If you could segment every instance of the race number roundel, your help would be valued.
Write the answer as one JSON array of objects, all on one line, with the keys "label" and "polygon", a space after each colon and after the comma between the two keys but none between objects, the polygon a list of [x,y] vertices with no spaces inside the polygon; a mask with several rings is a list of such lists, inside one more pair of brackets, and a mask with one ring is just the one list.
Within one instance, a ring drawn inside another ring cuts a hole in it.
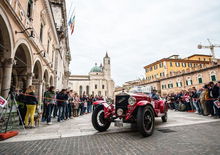
[{"label": "race number roundel", "polygon": [[1,95],[0,98],[0,107],[4,107],[7,103],[7,99],[6,101]]}]

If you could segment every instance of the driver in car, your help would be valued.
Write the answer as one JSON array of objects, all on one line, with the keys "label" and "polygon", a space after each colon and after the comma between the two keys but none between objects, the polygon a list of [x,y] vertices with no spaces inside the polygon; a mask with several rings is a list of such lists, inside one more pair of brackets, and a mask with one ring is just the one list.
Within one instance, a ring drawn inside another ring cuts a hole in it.
[{"label": "driver in car", "polygon": [[153,90],[151,96],[153,100],[159,100],[159,95],[157,94],[157,90]]}]

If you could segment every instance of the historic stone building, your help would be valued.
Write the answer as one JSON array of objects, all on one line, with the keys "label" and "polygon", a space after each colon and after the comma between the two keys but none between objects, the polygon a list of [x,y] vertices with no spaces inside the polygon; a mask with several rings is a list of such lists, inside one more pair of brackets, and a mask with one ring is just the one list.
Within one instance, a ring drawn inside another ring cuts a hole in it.
[{"label": "historic stone building", "polygon": [[164,58],[152,63],[145,66],[146,80],[149,82],[153,82],[151,81],[157,80],[170,76],[174,75],[177,72],[181,71],[181,72],[186,70],[190,68],[200,67],[204,67],[203,66],[211,63],[212,57],[213,56],[208,55],[194,54],[194,55],[184,58],[183,59],[178,56],[180,55],[173,55],[167,58]]},{"label": "historic stone building", "polygon": [[114,82],[111,77],[111,65],[110,58],[106,52],[106,56],[103,59],[103,66],[102,63],[99,67],[97,64],[90,70],[89,75],[71,75],[69,79],[69,88],[81,95],[84,93],[88,95],[101,95],[101,96],[113,98],[114,88]]},{"label": "historic stone building", "polygon": [[58,89],[67,88],[68,83],[70,55],[67,30],[66,7],[65,0],[1,0],[0,3],[0,90],[2,96],[6,97],[11,86],[13,86],[19,89],[25,88],[29,85],[35,85],[37,94],[40,99],[47,86],[53,85]]},{"label": "historic stone building", "polygon": [[[114,93],[117,93],[123,90],[127,91],[131,88],[135,86],[146,86],[152,89],[153,90],[154,89],[158,91],[162,96],[170,93],[174,93],[178,92],[182,90],[187,90],[190,88],[195,87],[198,89],[202,88],[204,84],[206,84],[210,82],[211,81],[216,82],[220,80],[220,61],[219,59],[217,64],[215,64],[211,63],[209,58],[211,58],[210,56],[202,55],[195,54],[195,55],[188,57],[190,59],[194,61],[206,61],[210,63],[204,63],[201,65],[193,65],[184,69],[183,66],[180,67],[178,67],[179,65],[175,66],[175,70],[170,74],[166,74],[166,76],[157,78],[151,79],[136,80],[131,82],[126,82],[122,87],[118,87],[116,92]],[[187,64],[184,66],[188,65],[186,61],[180,60]],[[181,66],[183,64],[181,62],[180,64]],[[166,69],[168,68],[164,68],[164,70]],[[163,70],[160,71],[164,72]],[[172,62],[171,59],[170,62]]]}]

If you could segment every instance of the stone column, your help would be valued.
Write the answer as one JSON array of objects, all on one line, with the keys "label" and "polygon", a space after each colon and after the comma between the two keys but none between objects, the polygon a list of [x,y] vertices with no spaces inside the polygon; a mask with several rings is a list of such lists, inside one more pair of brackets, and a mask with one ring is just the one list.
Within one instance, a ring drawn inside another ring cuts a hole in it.
[{"label": "stone column", "polygon": [[38,93],[38,100],[40,104],[42,101],[42,97],[43,93],[42,95],[43,87],[43,80],[39,80],[39,84]]},{"label": "stone column", "polygon": [[2,91],[1,93],[4,98],[6,98],[8,95],[9,89],[10,91],[11,84],[12,68],[14,63],[14,59],[12,58],[7,58],[9,59],[5,59],[3,62],[3,69],[2,84]]},{"label": "stone column", "polygon": [[32,80],[34,76],[34,73],[27,73],[27,87],[31,85],[32,85]]}]

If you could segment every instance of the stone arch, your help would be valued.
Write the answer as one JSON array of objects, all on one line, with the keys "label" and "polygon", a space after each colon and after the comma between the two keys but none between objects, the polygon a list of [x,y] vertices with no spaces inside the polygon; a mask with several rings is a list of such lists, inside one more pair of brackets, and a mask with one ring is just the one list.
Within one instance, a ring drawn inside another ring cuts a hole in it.
[{"label": "stone arch", "polygon": [[36,94],[38,96],[39,102],[41,99],[43,91],[42,82],[43,78],[42,71],[42,65],[39,59],[36,59],[36,60],[33,67],[33,76],[32,85],[34,85],[35,86]]},{"label": "stone arch", "polygon": [[45,92],[49,86],[49,74],[47,70],[48,69],[45,69],[43,75],[43,87],[42,92]]},{"label": "stone arch", "polygon": [[5,98],[8,94],[9,89],[11,85],[11,78],[12,70],[11,66],[13,65],[12,53],[13,45],[13,32],[8,18],[6,14],[6,13],[5,9],[4,11],[2,6],[0,3],[0,63],[0,86],[1,95]]},{"label": "stone arch", "polygon": [[12,58],[12,54],[14,39],[13,32],[11,26],[11,25],[7,16],[5,12],[6,12],[0,4],[0,26],[1,24],[0,29],[0,42],[3,46],[4,57],[7,58]]},{"label": "stone arch", "polygon": [[31,47],[27,40],[22,38],[23,39],[19,39],[15,44],[15,47],[13,52],[12,55],[16,60],[16,53],[19,48],[22,47],[24,51],[24,53],[28,61],[27,60],[28,72],[31,72],[32,71],[33,63],[33,54],[32,54],[33,52]]},{"label": "stone arch", "polygon": [[39,59],[36,59],[33,67],[34,79],[41,80],[43,79],[42,72],[42,65]]},{"label": "stone arch", "polygon": [[45,83],[49,83],[49,74],[47,69],[44,70],[43,79]]},{"label": "stone arch", "polygon": [[[28,78],[29,76],[32,72],[32,60],[30,48],[26,42],[22,41],[18,41],[16,44],[13,54],[14,60],[15,60],[15,64],[13,66],[12,70],[17,72],[16,79],[17,77],[17,82],[12,84],[17,88],[21,88],[25,89],[30,83],[31,85],[30,79]],[[12,74],[12,76],[15,76],[15,74]]]}]

